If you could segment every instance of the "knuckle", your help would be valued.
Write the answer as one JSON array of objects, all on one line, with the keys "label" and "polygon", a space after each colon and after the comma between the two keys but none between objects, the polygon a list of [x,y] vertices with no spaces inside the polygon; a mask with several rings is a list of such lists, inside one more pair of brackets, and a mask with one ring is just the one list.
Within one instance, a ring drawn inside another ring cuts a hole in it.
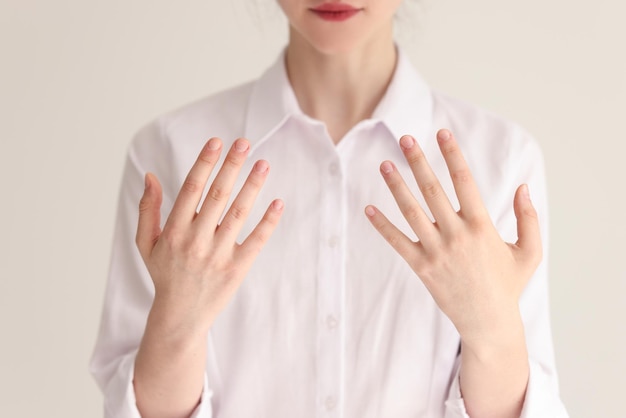
[{"label": "knuckle", "polygon": [[194,236],[189,236],[181,234],[177,234],[169,241],[169,246],[173,253],[178,254],[185,260],[195,262],[199,260],[205,260],[210,255],[207,251],[207,243],[198,237]]},{"label": "knuckle", "polygon": [[235,264],[237,263],[233,263],[228,265],[225,269],[223,273],[225,282],[230,283],[234,281],[238,281],[241,275],[238,266]]},{"label": "knuckle", "polygon": [[451,172],[451,177],[454,183],[469,183],[471,179],[471,174],[469,170],[470,169],[459,169]]},{"label": "knuckle", "polygon": [[454,141],[450,141],[443,145],[441,147],[442,152],[448,155],[449,156],[453,155],[459,152],[460,151],[457,145]]},{"label": "knuckle", "polygon": [[176,230],[172,228],[166,228],[162,234],[162,238],[165,244],[170,248],[176,248],[182,245],[183,241],[182,234]]},{"label": "knuckle", "polygon": [[268,240],[271,233],[269,229],[267,228],[259,228],[256,232],[252,237],[252,238],[256,245],[260,249],[265,243]]},{"label": "knuckle", "polygon": [[399,242],[398,236],[395,234],[393,229],[390,224],[389,224],[382,219],[376,226],[380,233],[389,243],[393,245]]},{"label": "knuckle", "polygon": [[523,211],[524,215],[534,219],[537,220],[538,218],[537,212],[536,211],[533,206],[529,205]]},{"label": "knuckle", "polygon": [[215,164],[215,160],[212,155],[209,151],[205,151],[201,152],[197,160],[201,163],[211,165],[211,166]]},{"label": "knuckle", "polygon": [[202,188],[200,183],[194,179],[190,178],[187,178],[184,182],[182,186],[183,190],[189,193],[197,193]]},{"label": "knuckle", "polygon": [[405,216],[408,221],[416,221],[421,219],[421,212],[417,207],[413,206],[410,207],[405,209]]},{"label": "knuckle", "polygon": [[481,235],[485,231],[490,228],[491,228],[492,224],[490,218],[481,216],[476,216],[467,220],[467,224],[470,234]]},{"label": "knuckle", "polygon": [[240,221],[245,219],[247,215],[248,211],[244,206],[233,204],[230,209],[230,213],[233,219]]},{"label": "knuckle", "polygon": [[213,184],[209,190],[206,197],[214,201],[221,201],[227,198],[228,194],[225,189],[221,186],[217,184]]},{"label": "knuckle", "polygon": [[250,186],[253,190],[257,190],[261,188],[264,182],[264,177],[258,173],[255,173],[255,175],[251,175],[247,180],[247,185]]},{"label": "knuckle", "polygon": [[220,231],[229,233],[230,232],[234,230],[234,227],[232,223],[227,219],[225,219],[218,227]]},{"label": "knuckle", "polygon": [[139,213],[142,214],[148,211],[151,207],[152,206],[151,201],[145,194],[144,196],[142,196],[139,202]]},{"label": "knuckle", "polygon": [[223,164],[225,166],[230,166],[234,168],[238,169],[239,167],[243,162],[244,158],[241,157],[233,153],[229,153],[226,157]]},{"label": "knuckle", "polygon": [[271,232],[276,227],[279,222],[281,217],[281,213],[274,210],[268,210],[264,216],[262,222],[265,223],[267,229],[268,227]]},{"label": "knuckle", "polygon": [[420,150],[416,150],[411,154],[407,156],[407,162],[411,165],[416,165],[425,163],[425,154]]},{"label": "knuckle", "polygon": [[441,192],[441,190],[437,183],[432,181],[428,181],[420,185],[420,189],[422,193],[425,198],[435,198],[439,196]]},{"label": "knuckle", "polygon": [[476,243],[477,237],[470,233],[463,227],[456,226],[452,225],[448,236],[447,234],[440,244],[441,248],[440,247],[441,252],[445,253],[449,253],[454,252],[458,249],[462,249],[472,245],[472,243]]},{"label": "knuckle", "polygon": [[543,253],[542,249],[541,244],[533,246],[532,245],[530,252],[530,257],[532,261],[534,267],[535,267],[539,265],[543,259]]},{"label": "knuckle", "polygon": [[392,247],[397,248],[400,243],[399,237],[394,234],[387,234],[385,235],[388,242]]}]

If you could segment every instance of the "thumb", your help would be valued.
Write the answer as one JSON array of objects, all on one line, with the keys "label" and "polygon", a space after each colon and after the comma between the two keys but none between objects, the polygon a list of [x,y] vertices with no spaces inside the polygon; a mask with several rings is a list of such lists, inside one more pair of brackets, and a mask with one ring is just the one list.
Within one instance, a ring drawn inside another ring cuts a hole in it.
[{"label": "thumb", "polygon": [[161,234],[160,223],[160,209],[162,201],[162,189],[157,177],[150,173],[145,174],[145,188],[139,204],[139,214],[136,238],[136,244],[144,260],[148,258],[151,253],[156,241]]},{"label": "thumb", "polygon": [[538,264],[542,255],[542,245],[538,218],[537,213],[530,199],[528,185],[524,184],[517,189],[514,200],[514,210],[517,221],[517,226],[518,240],[516,244],[520,250],[524,258],[533,260],[533,264]]}]

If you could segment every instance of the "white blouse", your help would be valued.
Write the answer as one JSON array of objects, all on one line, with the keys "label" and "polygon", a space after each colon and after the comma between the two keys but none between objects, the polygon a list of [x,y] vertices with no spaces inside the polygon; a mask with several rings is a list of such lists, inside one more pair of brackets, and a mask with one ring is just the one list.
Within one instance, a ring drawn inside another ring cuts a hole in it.
[{"label": "white blouse", "polygon": [[[418,140],[454,205],[458,202],[434,136],[438,128],[453,130],[472,170],[493,221],[505,241],[516,242],[516,219],[513,212],[513,195],[517,185],[527,182],[542,224],[544,248],[548,248],[546,198],[542,155],[536,142],[520,127],[478,108],[430,90],[400,50],[393,80],[371,118],[358,123],[335,146],[324,124],[305,115],[299,107],[285,71],[283,54],[259,80],[208,97],[163,115],[137,132],[130,147],[122,182],[109,276],[99,336],[90,368],[105,395],[105,416],[120,418],[139,417],[132,386],[134,361],[154,294],[153,285],[134,243],[144,173],[155,172],[163,186],[162,221],[166,219],[184,178],[206,140],[214,135],[223,139],[225,150],[238,136],[250,139],[251,149],[239,186],[256,159],[267,159],[272,169],[240,238],[248,235],[273,198],[282,198],[286,204],[282,220],[229,305],[217,319],[209,333],[205,385],[201,402],[193,416],[207,418],[410,418],[467,417],[458,382],[460,336],[449,319],[442,313],[418,277],[370,224],[363,211],[366,204],[374,204],[408,235],[414,237],[377,169],[385,158],[394,161],[420,202],[424,203],[397,143],[402,134],[411,134]],[[522,417],[560,418],[568,416],[559,399],[549,318],[547,268],[544,260],[520,299],[529,355],[530,377]]]}]

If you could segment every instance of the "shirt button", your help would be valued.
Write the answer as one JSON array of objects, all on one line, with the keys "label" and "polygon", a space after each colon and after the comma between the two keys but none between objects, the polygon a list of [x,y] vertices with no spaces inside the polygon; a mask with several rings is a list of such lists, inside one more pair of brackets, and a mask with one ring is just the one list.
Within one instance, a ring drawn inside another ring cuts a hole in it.
[{"label": "shirt button", "polygon": [[328,329],[332,330],[336,328],[338,324],[338,322],[336,318],[332,315],[328,315],[326,319],[326,324],[328,328]]},{"label": "shirt button", "polygon": [[337,403],[336,399],[334,397],[330,396],[326,398],[325,402],[325,406],[328,411],[332,410],[336,407]]},{"label": "shirt button", "polygon": [[334,162],[329,165],[329,171],[330,175],[334,177],[339,175],[340,171],[340,168],[338,163],[336,162]]},{"label": "shirt button", "polygon": [[338,245],[339,241],[339,240],[338,236],[334,235],[330,237],[328,241],[328,246],[332,248],[334,248]]}]

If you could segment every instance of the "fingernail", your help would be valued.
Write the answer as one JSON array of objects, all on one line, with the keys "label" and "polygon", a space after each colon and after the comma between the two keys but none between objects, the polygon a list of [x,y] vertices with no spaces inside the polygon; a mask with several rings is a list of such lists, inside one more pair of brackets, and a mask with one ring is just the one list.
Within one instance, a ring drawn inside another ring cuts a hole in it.
[{"label": "fingernail", "polygon": [[381,164],[381,170],[383,173],[384,174],[388,174],[392,172],[393,171],[393,167],[391,163],[386,161]]},{"label": "fingernail", "polygon": [[282,200],[278,199],[274,201],[272,205],[274,209],[275,210],[279,211],[280,210],[284,207],[284,204]]},{"label": "fingernail", "polygon": [[150,183],[148,179],[148,174],[146,174],[144,180],[144,185],[145,191],[148,191],[150,188]]},{"label": "fingernail", "polygon": [[239,152],[244,152],[248,149],[248,145],[247,141],[243,140],[240,139],[235,142],[235,150]]},{"label": "fingernail", "polygon": [[373,207],[371,206],[367,206],[365,210],[366,215],[370,217],[371,217],[375,215],[375,211]]},{"label": "fingernail", "polygon": [[451,137],[451,135],[449,131],[444,129],[440,131],[439,136],[439,137],[442,141],[446,141],[450,139]]},{"label": "fingernail", "polygon": [[403,149],[408,150],[408,149],[412,148],[415,143],[415,141],[413,137],[406,135],[400,139],[400,144]]},{"label": "fingernail", "polygon": [[220,141],[217,138],[213,138],[209,140],[208,145],[208,149],[213,151],[219,149],[220,145]]},{"label": "fingernail", "polygon": [[523,184],[522,186],[522,190],[521,191],[524,198],[530,201],[531,200],[530,197],[529,189],[527,184]]},{"label": "fingernail", "polygon": [[269,166],[269,164],[264,160],[260,160],[256,162],[254,166],[255,171],[259,172],[260,173],[264,173],[268,170]]}]

